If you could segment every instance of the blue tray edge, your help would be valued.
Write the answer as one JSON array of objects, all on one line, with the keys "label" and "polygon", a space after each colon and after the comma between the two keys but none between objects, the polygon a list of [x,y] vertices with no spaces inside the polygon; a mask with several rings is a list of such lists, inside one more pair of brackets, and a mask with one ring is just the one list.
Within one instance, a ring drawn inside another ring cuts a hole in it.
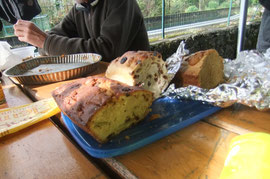
[{"label": "blue tray edge", "polygon": [[[79,145],[90,155],[97,158],[105,158],[112,157],[125,154],[135,150],[144,146],[152,143],[156,141],[173,133],[177,132],[177,131],[197,122],[202,119],[220,110],[222,108],[216,107],[215,106],[187,120],[181,122],[181,124],[179,125],[174,126],[170,128],[165,129],[162,133],[159,133],[155,135],[144,138],[143,139],[125,147],[123,147],[120,149],[103,150],[99,150],[92,148],[88,146],[88,142],[83,139],[83,138],[78,131],[70,119],[62,113],[61,113],[64,123],[67,127],[72,136]],[[68,126],[72,125],[72,128],[68,127]],[[77,135],[81,136],[81,138],[80,139]],[[75,130],[76,134],[74,132]]]}]

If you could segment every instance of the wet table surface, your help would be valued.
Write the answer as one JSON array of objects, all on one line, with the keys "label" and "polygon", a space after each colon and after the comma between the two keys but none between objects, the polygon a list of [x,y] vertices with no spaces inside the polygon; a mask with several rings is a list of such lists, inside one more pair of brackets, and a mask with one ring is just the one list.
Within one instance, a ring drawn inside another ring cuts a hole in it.
[{"label": "wet table surface", "polygon": [[[0,172],[0,178],[79,178],[108,178],[107,175],[90,161],[69,141],[49,119],[45,119],[44,121],[40,122],[15,133],[0,138],[0,159],[1,163]],[[2,82],[5,96],[6,98],[6,103],[1,105],[0,108],[12,107],[32,103],[32,101],[15,85],[7,78],[3,78]]]},{"label": "wet table surface", "polygon": [[[127,154],[111,158],[99,159],[106,164],[106,167],[113,169],[119,176],[127,178],[212,178],[216,179],[220,176],[228,151],[231,139],[240,134],[244,134],[250,132],[270,132],[270,113],[267,111],[263,112],[252,108],[241,105],[234,105],[228,108],[224,109],[194,124],[153,143],[141,148]],[[25,92],[34,99],[38,100],[51,97],[51,91],[57,87],[72,80],[63,82],[37,86],[22,86]],[[99,69],[90,75],[103,75],[107,65],[101,62]],[[60,127],[65,128],[58,116],[56,122]],[[82,156],[82,158],[77,158],[78,162],[85,160]],[[69,133],[65,129],[62,133]],[[23,135],[20,140],[24,140]],[[74,147],[68,145],[64,143],[68,147]]]}]

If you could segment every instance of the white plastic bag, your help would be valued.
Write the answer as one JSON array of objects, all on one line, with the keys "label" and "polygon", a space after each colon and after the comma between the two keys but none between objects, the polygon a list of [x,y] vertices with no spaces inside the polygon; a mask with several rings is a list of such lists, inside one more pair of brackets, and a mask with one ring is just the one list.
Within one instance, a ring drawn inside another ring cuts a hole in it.
[{"label": "white plastic bag", "polygon": [[17,64],[21,62],[21,58],[18,56],[12,53],[11,49],[10,48],[11,46],[5,41],[0,41],[0,71],[11,67],[16,65]]}]

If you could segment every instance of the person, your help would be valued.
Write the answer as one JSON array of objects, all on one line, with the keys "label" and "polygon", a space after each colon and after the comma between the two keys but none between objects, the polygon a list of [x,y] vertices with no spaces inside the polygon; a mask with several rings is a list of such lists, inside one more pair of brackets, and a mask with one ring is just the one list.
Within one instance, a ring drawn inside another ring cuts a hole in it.
[{"label": "person", "polygon": [[257,45],[257,50],[261,52],[265,52],[269,47],[270,49],[270,1],[268,0],[259,0],[260,4],[264,7],[264,11],[263,13],[261,22],[258,36]]},{"label": "person", "polygon": [[60,23],[53,28],[47,33],[42,31],[30,21],[18,20],[14,27],[15,34],[20,41],[26,42],[38,47],[41,55],[58,55],[80,53],[97,53],[101,55],[103,60],[109,62],[117,57],[121,56],[124,52],[132,50],[149,50],[150,48],[147,32],[144,23],[144,19],[136,0],[76,0],[75,4],[67,15],[63,19]]}]

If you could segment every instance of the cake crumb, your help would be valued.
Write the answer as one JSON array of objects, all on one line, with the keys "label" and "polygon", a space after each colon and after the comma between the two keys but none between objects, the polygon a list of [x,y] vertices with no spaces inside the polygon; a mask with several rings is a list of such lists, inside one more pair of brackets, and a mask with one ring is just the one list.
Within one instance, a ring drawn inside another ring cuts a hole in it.
[{"label": "cake crumb", "polygon": [[161,115],[159,114],[154,114],[152,115],[151,115],[149,120],[151,121],[161,117]]},{"label": "cake crumb", "polygon": [[125,139],[128,140],[131,138],[129,136],[125,136]]}]

